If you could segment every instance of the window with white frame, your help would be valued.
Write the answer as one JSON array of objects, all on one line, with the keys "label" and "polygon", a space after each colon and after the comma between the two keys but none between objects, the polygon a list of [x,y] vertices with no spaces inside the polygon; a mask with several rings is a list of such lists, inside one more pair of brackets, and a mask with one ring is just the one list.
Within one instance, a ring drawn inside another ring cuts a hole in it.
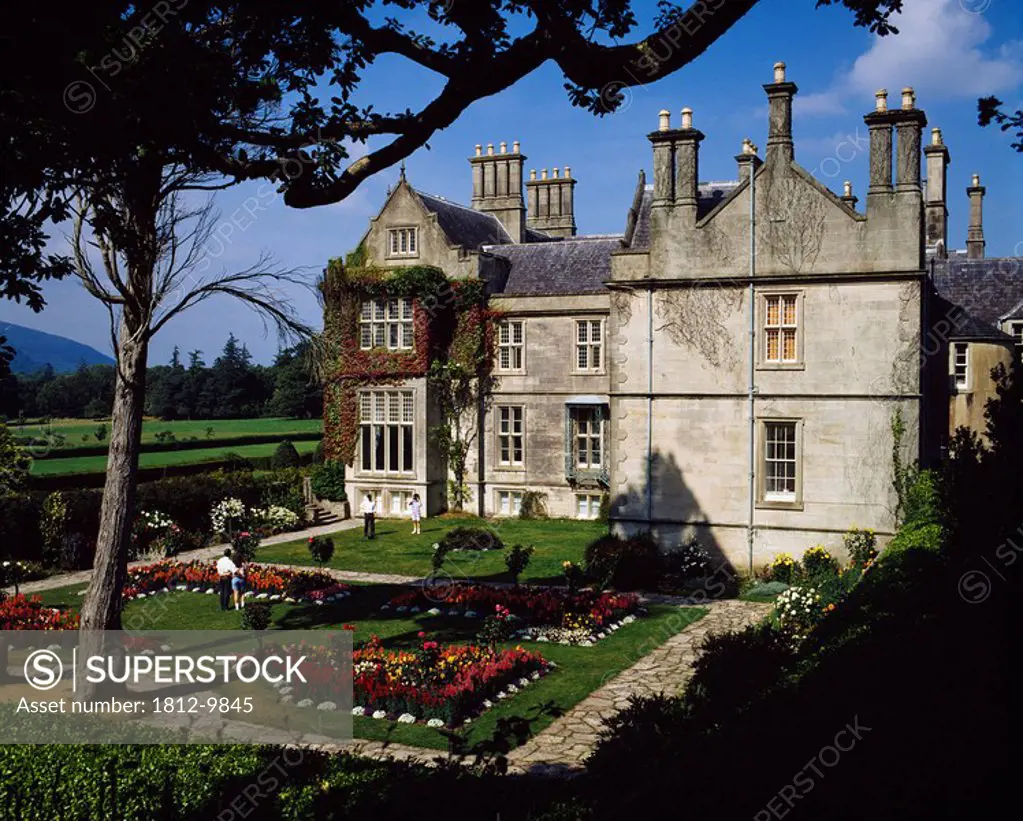
[{"label": "window with white frame", "polygon": [[603,366],[603,321],[599,319],[575,320],[576,332],[576,354],[575,365],[577,371],[600,371]]},{"label": "window with white frame", "polygon": [[953,367],[955,386],[959,389],[966,389],[969,385],[969,349],[967,343],[954,343],[953,348]]},{"label": "window with white frame", "polygon": [[573,441],[573,460],[577,469],[600,469],[603,465],[603,434],[604,422],[603,417],[598,408],[594,407],[574,407],[570,409]]},{"label": "window with white frame", "polygon": [[764,296],[764,361],[774,364],[798,363],[798,294],[774,294]]},{"label": "window with white frame", "polygon": [[522,371],[524,366],[524,322],[520,320],[504,320],[498,323],[498,371]]},{"label": "window with white frame", "polygon": [[412,495],[410,491],[400,490],[390,490],[390,514],[393,516],[401,516],[409,514],[408,505]]},{"label": "window with white frame", "polygon": [[375,390],[359,392],[361,470],[383,473],[409,473],[414,471],[414,400],[412,391],[398,390]]},{"label": "window with white frame", "polygon": [[418,256],[418,238],[417,233],[418,229],[414,227],[405,227],[401,228],[388,229],[388,256]]},{"label": "window with white frame", "polygon": [[524,409],[520,406],[498,406],[498,455],[500,466],[521,466],[524,461]]},{"label": "window with white frame", "polygon": [[517,516],[520,510],[522,499],[522,491],[501,490],[497,492],[498,508],[498,514],[508,516]]},{"label": "window with white frame", "polygon": [[599,515],[601,500],[600,494],[576,494],[576,516],[580,519],[596,519]]},{"label": "window with white frame", "polygon": [[797,500],[799,459],[797,422],[793,421],[765,421],[763,425],[763,455],[762,459],[763,481],[763,501],[793,502]]},{"label": "window with white frame", "polygon": [[1020,356],[1023,351],[1023,321],[1015,321],[1010,324],[1010,332],[1014,342],[1017,356]]},{"label": "window with white frame", "polygon": [[360,321],[360,348],[366,350],[375,347],[386,347],[392,350],[407,350],[412,348],[414,343],[413,300],[409,298],[392,298],[392,299],[364,301],[361,306]]}]

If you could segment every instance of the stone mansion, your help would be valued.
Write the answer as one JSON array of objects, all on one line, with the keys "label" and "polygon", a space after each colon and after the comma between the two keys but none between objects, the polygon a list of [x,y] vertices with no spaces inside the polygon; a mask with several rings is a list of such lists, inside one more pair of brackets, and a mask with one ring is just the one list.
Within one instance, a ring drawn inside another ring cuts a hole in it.
[{"label": "stone mansion", "polygon": [[[579,235],[574,214],[575,181],[569,168],[525,172],[519,142],[474,147],[471,205],[461,205],[415,190],[403,173],[359,246],[378,267],[433,265],[452,279],[480,280],[497,317],[493,392],[468,463],[469,509],[490,516],[514,516],[525,491],[541,491],[552,516],[594,518],[606,493],[613,525],[620,532],[650,530],[668,544],[692,534],[712,553],[742,569],[820,543],[840,549],[842,534],[853,526],[874,528],[882,538],[893,532],[893,417],[904,421],[903,459],[928,464],[938,458],[951,430],[965,424],[983,431],[983,404],[992,391],[990,367],[1010,360],[1023,341],[1023,275],[1014,261],[984,258],[981,181],[974,175],[964,196],[948,196],[950,153],[907,87],[896,100],[880,90],[865,121],[869,131],[870,183],[862,204],[849,187],[835,194],[795,162],[791,105],[797,90],[779,62],[766,89],[770,126],[763,158],[748,139],[736,158],[736,181],[700,182],[701,133],[689,108],[675,121],[663,110],[652,134],[652,185],[641,171],[632,201],[622,204],[622,234]],[[358,395],[358,438],[345,483],[354,508],[369,492],[383,515],[405,515],[412,493],[421,494],[428,516],[448,508],[448,471],[427,434],[437,415],[425,376],[364,390]],[[358,318],[361,348],[411,348],[413,299],[366,301]],[[948,203],[970,205],[966,251],[950,249],[947,226]]]}]

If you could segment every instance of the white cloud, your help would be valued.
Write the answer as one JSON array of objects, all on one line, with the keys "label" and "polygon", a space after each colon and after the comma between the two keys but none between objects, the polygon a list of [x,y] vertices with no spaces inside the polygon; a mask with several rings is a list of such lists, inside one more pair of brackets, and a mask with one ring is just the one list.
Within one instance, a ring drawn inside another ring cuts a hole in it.
[{"label": "white cloud", "polygon": [[975,97],[1015,89],[1023,82],[1023,41],[1012,41],[996,44],[989,42],[995,32],[985,15],[967,11],[959,0],[911,0],[896,19],[900,34],[872,38],[869,48],[855,60],[848,72],[837,76],[827,90],[797,98],[797,112],[805,116],[838,114],[845,110],[844,101],[854,101],[861,107],[870,106],[876,89],[888,88],[891,102],[897,105],[902,86],[914,86],[921,102]]}]

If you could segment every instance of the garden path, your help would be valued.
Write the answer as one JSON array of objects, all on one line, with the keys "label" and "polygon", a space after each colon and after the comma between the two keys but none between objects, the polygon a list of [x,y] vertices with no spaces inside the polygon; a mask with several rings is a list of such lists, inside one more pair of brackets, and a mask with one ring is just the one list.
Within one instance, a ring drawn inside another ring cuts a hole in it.
[{"label": "garden path", "polygon": [[692,677],[694,663],[700,655],[702,645],[707,636],[739,630],[762,619],[771,609],[772,605],[738,600],[721,600],[702,604],[710,610],[706,616],[668,639],[647,655],[639,657],[636,663],[606,683],[540,733],[509,754],[510,772],[554,775],[570,775],[583,769],[585,760],[595,749],[604,720],[627,707],[632,696],[676,695]]}]

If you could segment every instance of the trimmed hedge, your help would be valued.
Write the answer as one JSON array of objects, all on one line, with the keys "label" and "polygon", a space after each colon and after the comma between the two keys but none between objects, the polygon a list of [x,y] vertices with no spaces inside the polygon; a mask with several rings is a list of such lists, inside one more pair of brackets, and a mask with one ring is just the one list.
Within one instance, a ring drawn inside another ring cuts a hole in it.
[{"label": "trimmed hedge", "polygon": [[[4,534],[0,558],[38,561],[49,565],[92,567],[102,496],[101,489],[71,488],[48,494],[35,491],[0,499],[0,533]],[[185,531],[207,535],[209,528],[209,510],[217,502],[228,497],[238,498],[248,507],[283,506],[303,517],[302,473],[297,468],[263,473],[247,471],[230,473],[217,472],[188,477],[176,477],[138,484],[135,509],[161,512],[169,517]],[[72,544],[78,536],[85,544]]]},{"label": "trimmed hedge", "polygon": [[[183,450],[236,447],[246,445],[277,443],[285,439],[289,441],[314,441],[322,439],[322,434],[318,432],[296,432],[283,437],[281,433],[265,434],[249,434],[232,437],[196,438],[183,439],[170,442],[142,442],[140,453],[150,453]],[[48,452],[33,456],[37,459],[51,459],[107,455],[109,445],[102,443],[94,445],[70,445],[54,448]],[[16,437],[16,443],[27,448],[38,443],[41,437]]]}]

